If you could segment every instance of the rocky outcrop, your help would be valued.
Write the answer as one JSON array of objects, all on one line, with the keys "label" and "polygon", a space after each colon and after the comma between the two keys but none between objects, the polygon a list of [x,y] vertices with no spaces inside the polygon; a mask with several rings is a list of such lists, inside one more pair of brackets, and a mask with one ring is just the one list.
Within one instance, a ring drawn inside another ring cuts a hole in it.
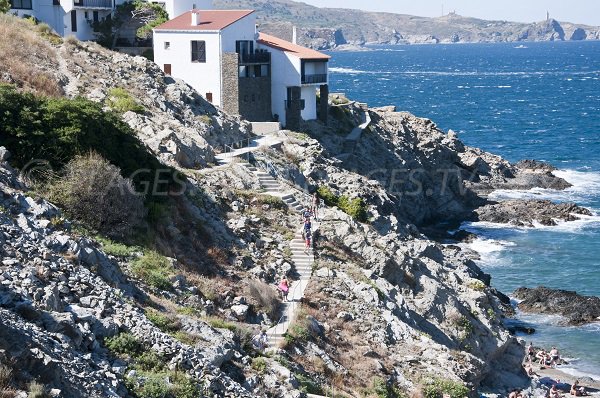
[{"label": "rocky outcrop", "polygon": [[521,227],[533,227],[537,223],[547,226],[554,226],[563,221],[574,221],[580,219],[580,216],[591,216],[592,214],[589,210],[578,206],[572,203],[554,203],[548,200],[508,200],[497,203],[490,204],[477,208],[474,212],[473,221],[483,221],[497,223],[508,224]]},{"label": "rocky outcrop", "polygon": [[600,321],[600,298],[593,296],[583,296],[578,294],[574,291],[551,289],[545,287],[529,288],[522,287],[515,290],[514,294],[515,298],[519,299],[518,307],[521,311],[533,313],[560,315],[564,317],[568,325],[580,325],[592,322],[596,322]]}]

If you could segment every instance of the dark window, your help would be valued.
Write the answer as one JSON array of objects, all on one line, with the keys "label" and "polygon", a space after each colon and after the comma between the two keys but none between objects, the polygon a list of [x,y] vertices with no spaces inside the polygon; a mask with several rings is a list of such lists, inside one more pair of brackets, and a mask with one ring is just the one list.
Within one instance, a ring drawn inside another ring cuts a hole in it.
[{"label": "dark window", "polygon": [[236,52],[239,54],[251,54],[254,52],[253,49],[254,43],[253,41],[243,40],[238,40],[240,41],[236,41]]},{"label": "dark window", "polygon": [[164,73],[167,75],[171,75],[171,64],[164,64]]},{"label": "dark window", "polygon": [[53,5],[58,6],[56,5],[60,5],[60,0],[53,0]]},{"label": "dark window", "polygon": [[10,2],[12,10],[13,9],[32,9],[32,0],[12,0]]},{"label": "dark window", "polygon": [[207,92],[209,93],[206,93],[206,99],[207,101],[212,103],[213,99],[213,94],[211,92]]},{"label": "dark window", "polygon": [[191,41],[191,61],[194,62],[198,62],[205,63],[206,61],[206,48],[205,41]]},{"label": "dark window", "polygon": [[86,20],[89,19],[89,15],[87,11],[84,12],[84,17]]},{"label": "dark window", "polygon": [[93,22],[98,23],[99,21],[99,15],[98,11],[93,11]]},{"label": "dark window", "polygon": [[170,48],[170,42],[164,42],[164,49],[167,50]]},{"label": "dark window", "polygon": [[77,12],[76,10],[72,10],[71,13],[71,31],[73,32],[77,32]]}]

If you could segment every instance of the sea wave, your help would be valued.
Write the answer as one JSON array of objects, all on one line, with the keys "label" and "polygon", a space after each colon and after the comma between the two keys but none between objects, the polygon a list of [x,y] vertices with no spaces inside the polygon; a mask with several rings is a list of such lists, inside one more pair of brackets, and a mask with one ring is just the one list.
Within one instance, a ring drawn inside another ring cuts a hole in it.
[{"label": "sea wave", "polygon": [[[570,366],[571,365],[563,366],[559,365],[558,364],[557,369],[563,372],[572,376],[581,378],[584,377],[588,377],[596,381],[600,380],[600,374],[589,373]],[[570,362],[570,364],[574,363],[575,362]]]}]

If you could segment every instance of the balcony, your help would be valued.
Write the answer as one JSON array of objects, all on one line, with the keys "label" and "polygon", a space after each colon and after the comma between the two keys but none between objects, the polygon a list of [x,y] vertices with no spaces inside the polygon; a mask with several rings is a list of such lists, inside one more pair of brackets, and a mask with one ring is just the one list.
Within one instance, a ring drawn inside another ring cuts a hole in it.
[{"label": "balcony", "polygon": [[270,52],[262,51],[263,52],[245,53],[239,53],[239,65],[258,64],[269,64],[271,59],[270,55],[271,56]]},{"label": "balcony", "polygon": [[112,0],[74,0],[74,6],[76,7],[87,8],[100,8],[111,9],[113,8],[113,4]]},{"label": "balcony", "polygon": [[314,84],[327,83],[327,74],[305,74],[307,75],[302,75],[302,81],[301,79],[302,84]]}]

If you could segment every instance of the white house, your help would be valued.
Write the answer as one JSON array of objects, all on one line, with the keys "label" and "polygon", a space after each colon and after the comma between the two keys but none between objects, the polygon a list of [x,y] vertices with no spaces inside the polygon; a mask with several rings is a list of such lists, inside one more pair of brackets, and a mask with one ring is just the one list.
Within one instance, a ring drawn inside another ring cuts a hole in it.
[{"label": "white house", "polygon": [[52,27],[59,35],[64,36],[72,35],[81,40],[91,40],[96,38],[90,23],[94,21],[99,21],[112,14],[113,10],[117,5],[122,4],[125,0],[10,0],[11,6],[10,13],[20,16],[32,16]]},{"label": "white house", "polygon": [[[328,64],[329,56],[319,52],[260,32],[258,43],[260,48],[267,50],[271,53],[272,79],[272,111],[286,124],[290,118],[294,118],[295,107],[299,106],[301,111],[300,115],[303,120],[312,120],[317,118],[317,104],[316,89],[320,87],[322,98],[328,98]],[[326,120],[324,115],[322,120]]]},{"label": "white house", "polygon": [[153,30],[154,60],[167,74],[184,80],[202,94],[209,101],[230,113],[239,114],[250,119],[271,120],[270,61],[270,53],[254,51],[257,47],[256,17],[253,10],[191,10],[157,27]]},{"label": "white house", "polygon": [[[258,34],[256,27],[256,17],[253,10],[191,10],[157,27],[153,30],[154,60],[167,74],[183,79],[215,105],[221,107],[228,113],[238,114],[251,121],[267,121],[277,119],[289,128],[298,128],[301,119],[308,120],[317,119],[317,99],[316,90],[319,86],[324,99],[328,97],[327,64],[329,56],[268,35]],[[325,120],[327,113],[327,100],[320,114]]]},{"label": "white house", "polygon": [[169,15],[169,19],[172,19],[182,14],[187,11],[195,9],[199,9],[208,10],[213,8],[212,4],[212,0],[149,0],[150,2],[159,4],[163,6]]}]

